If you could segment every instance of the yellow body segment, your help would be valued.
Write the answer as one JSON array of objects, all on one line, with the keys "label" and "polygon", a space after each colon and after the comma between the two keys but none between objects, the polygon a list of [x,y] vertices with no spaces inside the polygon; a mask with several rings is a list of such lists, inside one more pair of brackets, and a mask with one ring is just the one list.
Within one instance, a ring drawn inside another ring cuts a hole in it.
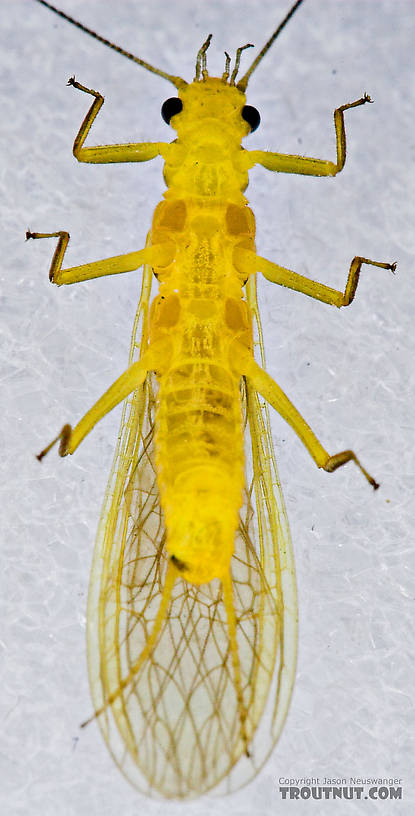
[{"label": "yellow body segment", "polygon": [[[100,37],[42,0],[36,0],[96,38],[175,85],[179,92],[169,122],[178,134],[173,143],[133,143],[90,147],[83,145],[104,100],[100,93],[71,78],[68,84],[94,98],[75,140],[73,153],[80,163],[142,162],[162,156],[167,190],[155,211],[146,247],[125,255],[62,269],[69,233],[27,233],[27,238],[58,238],[49,279],[60,286],[144,267],[142,289],[133,334],[128,368],[73,428],[67,424],[39,458],[59,439],[61,456],[73,452],[97,422],[120,401],[126,399],[118,442],[95,547],[88,605],[88,645],[90,681],[96,717],[114,758],[130,781],[145,792],[184,799],[214,789],[233,790],[255,776],[278,738],[287,713],[295,674],[297,621],[295,575],[288,527],[272,446],[267,407],[260,403],[259,394],[292,426],[318,466],[330,472],[353,460],[373,488],[378,486],[351,449],[330,455],[286,395],[265,371],[262,335],[256,296],[256,271],[260,271],[267,279],[339,308],[353,302],[362,264],[394,270],[394,265],[354,256],[344,293],[306,278],[256,255],[255,220],[245,197],[249,170],[257,163],[272,171],[321,176],[334,175],[342,170],[346,156],[344,111],[371,101],[367,95],[334,111],[337,161],[243,149],[241,141],[251,130],[245,95],[248,78],[302,0],[298,0],[239,83],[235,81],[243,48],[238,50],[232,74],[228,55],[222,78],[209,77],[205,58],[210,36],[198,52],[194,82],[164,73]],[[160,288],[150,307],[151,280],[154,273]]]},{"label": "yellow body segment", "polygon": [[242,501],[245,478],[243,428],[240,394],[240,374],[232,368],[230,351],[235,340],[239,340],[252,350],[252,320],[243,295],[244,280],[233,261],[235,247],[245,247],[254,251],[255,221],[243,195],[247,182],[247,173],[243,171],[241,138],[249,129],[239,115],[245,101],[244,94],[219,79],[209,78],[202,82],[193,83],[180,91],[184,111],[171,119],[179,138],[161,152],[166,160],[164,176],[168,187],[164,202],[155,209],[151,235],[156,245],[171,240],[175,247],[173,263],[154,269],[159,282],[159,295],[153,303],[150,319],[150,348],[155,339],[169,338],[171,346],[169,366],[161,364],[157,371],[160,383],[155,436],[158,482],[167,531],[167,548],[187,579],[199,584],[228,573]]}]

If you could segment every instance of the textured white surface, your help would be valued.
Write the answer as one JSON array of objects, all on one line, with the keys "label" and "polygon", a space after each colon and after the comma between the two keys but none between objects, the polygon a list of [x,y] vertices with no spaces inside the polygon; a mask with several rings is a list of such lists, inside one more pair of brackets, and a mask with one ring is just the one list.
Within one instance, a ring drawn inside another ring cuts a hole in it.
[{"label": "textured white surface", "polygon": [[[317,471],[294,435],[275,417],[274,431],[297,559],[300,609],[300,643],[297,685],[285,731],[268,765],[254,783],[228,800],[202,800],[191,805],[192,814],[247,814],[413,813],[413,774],[413,530],[413,271],[415,240],[413,94],[415,25],[412,0],[307,0],[250,82],[248,102],[260,108],[263,124],[245,145],[330,158],[334,156],[333,108],[368,91],[377,104],[347,112],[348,156],[345,170],[334,180],[275,175],[261,169],[253,170],[248,195],[257,217],[259,254],[341,289],[354,253],[400,264],[396,275],[366,267],[353,306],[340,312],[262,281],[260,287],[268,366],[332,453],[351,445],[383,486],[374,495],[352,465],[331,476]],[[79,417],[124,368],[139,285],[135,273],[58,290],[47,282],[53,242],[24,243],[24,229],[47,231],[63,227],[71,232],[69,262],[80,263],[142,247],[153,209],[162,194],[161,161],[132,166],[78,166],[71,154],[72,141],[89,103],[64,83],[71,74],[104,93],[107,101],[94,129],[92,143],[171,139],[172,134],[159,117],[161,103],[172,94],[171,86],[90,40],[32,0],[1,0],[2,122],[2,309],[1,508],[3,525],[0,612],[2,623],[2,687],[1,810],[9,816],[98,816],[182,813],[181,804],[143,800],[125,781],[111,761],[95,724],[80,732],[78,724],[90,714],[84,641],[86,596],[93,540],[118,425],[117,411],[101,423],[73,458],[62,461],[53,453],[40,466],[34,456],[62,425]],[[223,70],[223,53],[249,41],[260,47],[289,7],[289,0],[137,2],[61,0],[60,7],[112,40],[166,70],[191,79],[197,49],[210,30],[214,35],[208,61],[212,74]],[[311,777],[377,776],[403,778],[403,802],[281,802],[278,777]]]}]

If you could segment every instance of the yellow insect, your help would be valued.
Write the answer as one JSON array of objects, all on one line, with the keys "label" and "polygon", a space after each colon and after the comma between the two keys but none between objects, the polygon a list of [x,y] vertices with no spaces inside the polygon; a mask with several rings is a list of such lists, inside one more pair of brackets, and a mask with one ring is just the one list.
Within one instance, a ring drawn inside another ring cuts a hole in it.
[{"label": "yellow insect", "polygon": [[[179,95],[163,103],[162,116],[178,133],[173,143],[147,143],[84,147],[84,142],[105,99],[71,77],[69,84],[94,98],[75,140],[73,151],[78,161],[96,163],[147,161],[162,155],[167,190],[155,213],[145,249],[64,270],[62,266],[69,233],[27,233],[28,238],[58,237],[49,276],[57,286],[145,267],[127,369],[73,429],[66,424],[57,438],[39,455],[41,459],[58,439],[62,456],[72,453],[101,417],[125,398],[121,428],[97,537],[88,600],[88,662],[95,714],[111,753],[124,774],[140,790],[169,797],[190,798],[214,789],[226,792],[246,783],[258,772],[279,737],[287,712],[295,674],[297,613],[294,565],[287,521],[272,446],[266,400],[291,425],[319,467],[331,472],[352,459],[372,486],[378,487],[351,449],[330,456],[288,398],[264,370],[264,352],[256,295],[256,271],[269,280],[340,308],[353,300],[362,263],[393,270],[395,265],[354,257],[344,293],[303,277],[255,254],[255,220],[244,195],[250,169],[259,164],[272,171],[331,177],[342,170],[346,157],[344,111],[371,101],[367,95],[334,111],[337,162],[242,148],[240,141],[259,125],[259,112],[246,104],[245,92],[251,75],[302,0],[296,2],[241,79],[236,81],[243,47],[238,49],[233,70],[227,53],[222,77],[209,77],[207,66],[208,37],[197,55],[195,79],[190,83],[157,69],[99,36],[43,0],[36,0],[88,33],[174,85]],[[149,307],[153,272],[160,290]]]}]

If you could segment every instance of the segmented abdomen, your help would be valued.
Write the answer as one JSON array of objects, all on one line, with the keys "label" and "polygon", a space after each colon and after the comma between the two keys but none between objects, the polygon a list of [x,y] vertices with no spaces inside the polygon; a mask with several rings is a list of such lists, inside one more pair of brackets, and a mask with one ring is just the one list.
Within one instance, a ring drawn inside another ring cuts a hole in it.
[{"label": "segmented abdomen", "polygon": [[238,379],[230,371],[208,360],[196,361],[192,360],[175,367],[163,376],[160,384],[159,403],[156,420],[157,463],[161,488],[175,483],[178,478],[183,478],[187,471],[204,466],[237,477],[239,482],[243,456],[241,415]]}]

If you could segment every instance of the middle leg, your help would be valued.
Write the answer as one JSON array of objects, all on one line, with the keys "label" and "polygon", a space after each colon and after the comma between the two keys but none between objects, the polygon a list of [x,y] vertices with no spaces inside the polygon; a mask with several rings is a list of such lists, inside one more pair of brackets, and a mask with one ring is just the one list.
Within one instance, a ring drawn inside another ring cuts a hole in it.
[{"label": "middle leg", "polygon": [[49,273],[49,280],[58,285],[66,285],[84,281],[108,275],[118,274],[135,270],[144,264],[163,267],[172,262],[174,257],[174,243],[170,241],[146,247],[138,251],[117,256],[73,267],[62,269],[63,260],[70,237],[68,232],[62,231],[51,233],[43,233],[31,232],[27,230],[26,239],[35,239],[55,237],[59,239],[53,256]]},{"label": "middle leg", "polygon": [[396,268],[396,263],[389,263],[377,262],[357,255],[351,263],[345,288],[343,292],[316,281],[312,280],[261,257],[249,250],[237,249],[234,254],[234,260],[236,268],[248,276],[256,271],[261,272],[267,280],[302,293],[322,302],[338,307],[347,306],[353,301],[359,280],[361,268],[363,264],[371,265],[394,272]]}]

